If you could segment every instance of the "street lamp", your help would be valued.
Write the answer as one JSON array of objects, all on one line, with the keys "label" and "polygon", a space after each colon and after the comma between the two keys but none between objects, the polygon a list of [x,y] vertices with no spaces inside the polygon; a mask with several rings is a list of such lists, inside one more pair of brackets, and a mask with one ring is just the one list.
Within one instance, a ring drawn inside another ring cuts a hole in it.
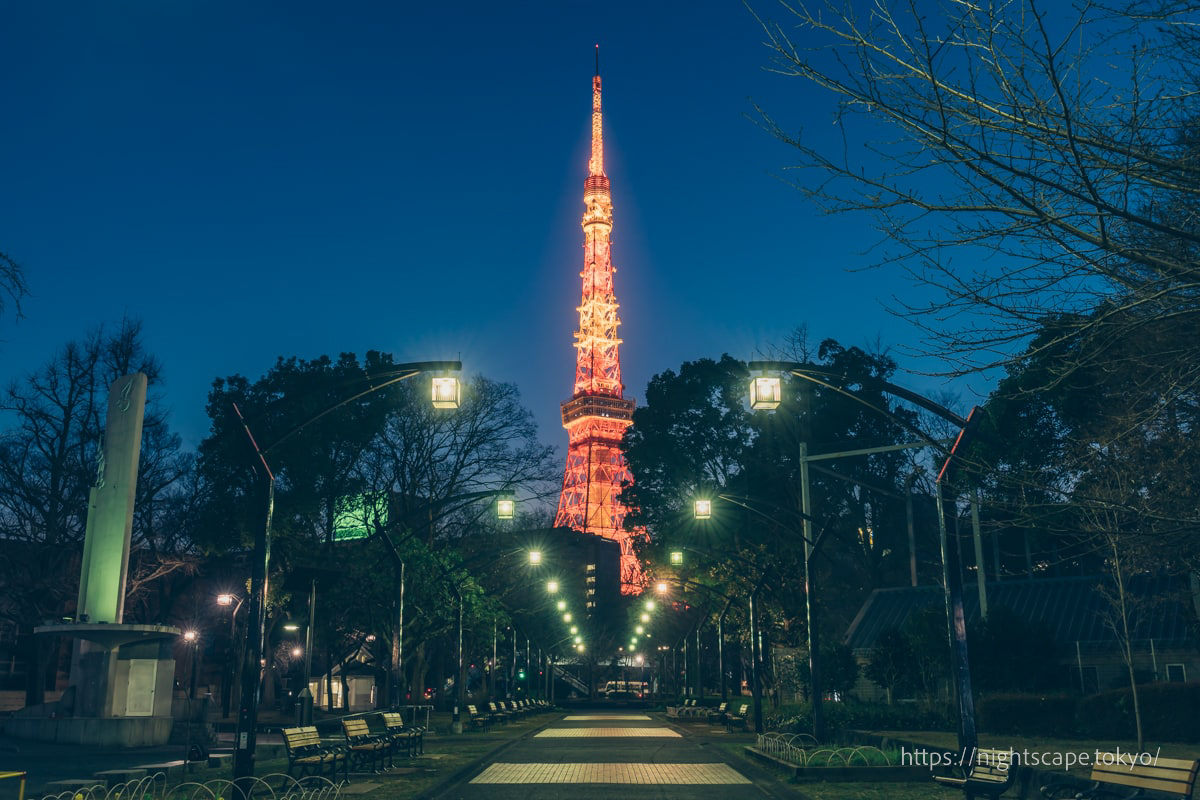
[{"label": "street lamp", "polygon": [[[229,639],[230,643],[228,654],[225,658],[225,664],[222,674],[222,690],[221,694],[222,710],[222,717],[227,719],[230,715],[233,684],[233,663],[241,663],[241,655],[239,651],[235,656],[235,649],[234,644],[237,640],[236,631],[236,616],[246,598],[230,593],[221,593],[216,596],[217,605],[223,607],[233,607],[230,617]],[[232,659],[236,658],[236,662]]]},{"label": "street lamp", "polygon": [[[957,425],[960,429],[958,440],[950,450],[913,424],[868,402],[857,394],[834,382],[837,378],[799,363],[759,361],[747,364],[751,370],[784,372],[841,395],[887,417],[945,455],[946,460],[936,482],[948,632],[959,714],[958,748],[964,752],[975,749],[977,742],[962,595],[962,581],[956,546],[949,546],[946,532],[944,498],[941,491],[943,481],[956,465],[959,447],[978,421],[977,408],[965,419],[935,402],[916,393],[883,380],[875,381],[879,388]],[[811,553],[811,538],[808,534],[810,522],[807,443],[800,442],[800,465],[803,494],[802,501],[805,530],[805,558],[806,588],[809,588],[809,560]],[[813,683],[814,703],[820,699],[817,689],[818,674],[814,662],[810,662]],[[908,444],[832,455],[859,455],[868,452],[914,446]],[[818,708],[814,705],[814,732],[818,724]],[[753,381],[751,387],[752,403],[757,390]],[[815,655],[810,644],[810,659]]]},{"label": "street lamp", "polygon": [[[235,403],[233,408],[267,480],[267,503],[264,523],[256,530],[253,552],[246,637],[241,668],[241,694],[235,740],[232,778],[246,796],[250,795],[250,787],[245,779],[253,777],[257,732],[259,696],[261,685],[263,653],[265,642],[267,576],[269,571],[270,545],[276,479],[267,459],[268,453],[318,420],[363,397],[423,373],[461,372],[461,361],[439,361],[435,362],[418,362],[396,365],[385,373],[367,377],[369,384],[367,388],[337,402],[301,422],[269,446],[261,449],[240,409]],[[458,378],[442,376],[433,378],[432,401],[435,408],[458,408],[460,395]]]},{"label": "street lamp", "polygon": [[514,519],[515,513],[515,500],[507,497],[502,497],[497,499],[496,506],[496,514],[498,519],[503,520],[510,520]]},{"label": "street lamp", "polygon": [[711,518],[712,512],[712,501],[708,499],[698,499],[694,501],[694,518],[704,520]]}]

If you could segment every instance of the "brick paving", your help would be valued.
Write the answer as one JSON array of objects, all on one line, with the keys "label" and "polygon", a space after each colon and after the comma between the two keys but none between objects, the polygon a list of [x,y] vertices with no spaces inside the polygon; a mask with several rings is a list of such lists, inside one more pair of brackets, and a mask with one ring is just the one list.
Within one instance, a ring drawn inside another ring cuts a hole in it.
[{"label": "brick paving", "polygon": [[569,715],[564,717],[562,721],[647,721],[652,718],[647,715],[631,715],[600,714],[596,715]]},{"label": "brick paving", "polygon": [[609,738],[644,737],[681,738],[681,734],[669,728],[661,727],[654,728],[640,727],[600,727],[576,728],[550,728],[535,734],[535,738]]},{"label": "brick paving", "polygon": [[496,763],[487,768],[470,782],[490,784],[602,783],[607,784],[671,784],[678,785],[715,784],[750,784],[749,780],[725,764],[665,763]]}]

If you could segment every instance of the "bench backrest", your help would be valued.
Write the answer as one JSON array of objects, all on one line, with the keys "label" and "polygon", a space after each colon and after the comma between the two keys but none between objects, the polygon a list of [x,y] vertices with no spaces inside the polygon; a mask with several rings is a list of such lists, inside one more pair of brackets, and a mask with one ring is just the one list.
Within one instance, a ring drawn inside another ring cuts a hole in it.
[{"label": "bench backrest", "polygon": [[304,726],[282,729],[282,733],[286,746],[289,751],[320,745],[320,738],[316,726]]},{"label": "bench backrest", "polygon": [[1122,753],[1119,760],[1116,754],[1100,752],[1093,766],[1091,780],[1190,798],[1196,781],[1199,761],[1186,759],[1154,758],[1145,764],[1136,756],[1132,757],[1136,763],[1130,764],[1130,755]]},{"label": "bench backrest", "polygon": [[723,702],[718,706],[717,711],[718,713],[722,713],[727,711],[728,704],[727,702]]},{"label": "bench backrest", "polygon": [[472,704],[468,704],[466,707],[470,716],[478,716],[478,711],[476,706]]},{"label": "bench backrest", "polygon": [[975,752],[975,759],[970,771],[971,779],[999,783],[1006,783],[1015,776],[1015,765],[1012,751],[1007,749],[996,749],[978,748]]},{"label": "bench backrest", "polygon": [[494,712],[499,713],[503,711],[503,709],[499,708],[497,702],[489,702],[490,711]]},{"label": "bench backrest", "polygon": [[369,727],[364,719],[358,718],[353,719],[343,719],[342,724],[345,735],[350,738],[356,738],[370,735]]},{"label": "bench backrest", "polygon": [[397,712],[380,712],[380,716],[386,729],[404,728],[405,724],[403,720],[403,716]]},{"label": "bench backrest", "polygon": [[749,710],[749,704],[742,704],[739,708],[737,715],[740,716],[746,716]]}]

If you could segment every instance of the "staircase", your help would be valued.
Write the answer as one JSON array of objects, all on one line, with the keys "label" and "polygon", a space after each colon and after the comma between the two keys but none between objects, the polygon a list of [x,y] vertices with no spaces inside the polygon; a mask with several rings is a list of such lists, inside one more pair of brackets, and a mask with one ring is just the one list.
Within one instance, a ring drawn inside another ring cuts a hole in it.
[{"label": "staircase", "polygon": [[583,695],[586,696],[590,695],[590,687],[570,672],[556,663],[553,667],[553,675],[561,679],[570,685]]}]

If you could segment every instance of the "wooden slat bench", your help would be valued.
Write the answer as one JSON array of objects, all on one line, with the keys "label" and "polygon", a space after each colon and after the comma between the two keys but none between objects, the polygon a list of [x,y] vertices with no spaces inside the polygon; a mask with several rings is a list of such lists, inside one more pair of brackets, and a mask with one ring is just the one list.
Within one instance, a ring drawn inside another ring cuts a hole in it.
[{"label": "wooden slat bench", "polygon": [[369,765],[372,772],[379,772],[386,768],[391,751],[391,744],[385,737],[371,732],[365,719],[354,718],[341,720],[348,751],[355,769],[363,769]]},{"label": "wooden slat bench", "polygon": [[[322,742],[315,725],[282,729],[288,760],[287,774],[295,778],[312,775],[336,777],[338,766],[342,767],[344,779],[348,780],[348,770],[349,758],[344,748]],[[299,774],[293,774],[293,770],[297,770]]]},{"label": "wooden slat bench", "polygon": [[506,723],[513,717],[507,711],[499,707],[496,702],[489,702],[488,706],[493,719],[502,723]]},{"label": "wooden slat bench", "polygon": [[491,726],[492,720],[490,715],[485,713],[481,713],[476,706],[472,704],[468,704],[466,708],[468,713],[468,721],[472,728],[476,728],[485,729]]},{"label": "wooden slat bench", "polygon": [[[1130,764],[1130,754],[1121,753],[1121,761],[1114,753],[1100,753],[1094,764],[1089,778],[1092,782],[1092,786],[1082,789],[1062,783],[1051,783],[1041,789],[1044,798],[1101,798],[1118,796],[1127,800],[1161,797],[1190,798],[1196,783],[1199,761],[1157,757],[1146,763],[1136,757],[1134,763]],[[1128,794],[1123,790],[1134,790]]]},{"label": "wooden slat bench", "polygon": [[1018,765],[1013,763],[1013,755],[1011,750],[975,748],[970,765],[964,767],[964,773],[961,777],[934,775],[934,780],[941,784],[962,790],[967,800],[973,800],[977,796],[996,798],[1013,785],[1017,774]]},{"label": "wooden slat bench", "polygon": [[708,710],[706,716],[708,724],[713,725],[717,725],[724,724],[728,711],[728,702],[723,702],[714,710]]},{"label": "wooden slat bench", "polygon": [[728,731],[735,728],[743,730],[746,730],[749,710],[749,704],[741,704],[736,713],[727,713],[725,719],[725,725]]},{"label": "wooden slat bench", "polygon": [[383,726],[382,734],[390,744],[393,753],[403,749],[408,757],[414,757],[423,753],[423,729],[406,725],[402,714],[395,712],[381,712],[378,716]]}]

